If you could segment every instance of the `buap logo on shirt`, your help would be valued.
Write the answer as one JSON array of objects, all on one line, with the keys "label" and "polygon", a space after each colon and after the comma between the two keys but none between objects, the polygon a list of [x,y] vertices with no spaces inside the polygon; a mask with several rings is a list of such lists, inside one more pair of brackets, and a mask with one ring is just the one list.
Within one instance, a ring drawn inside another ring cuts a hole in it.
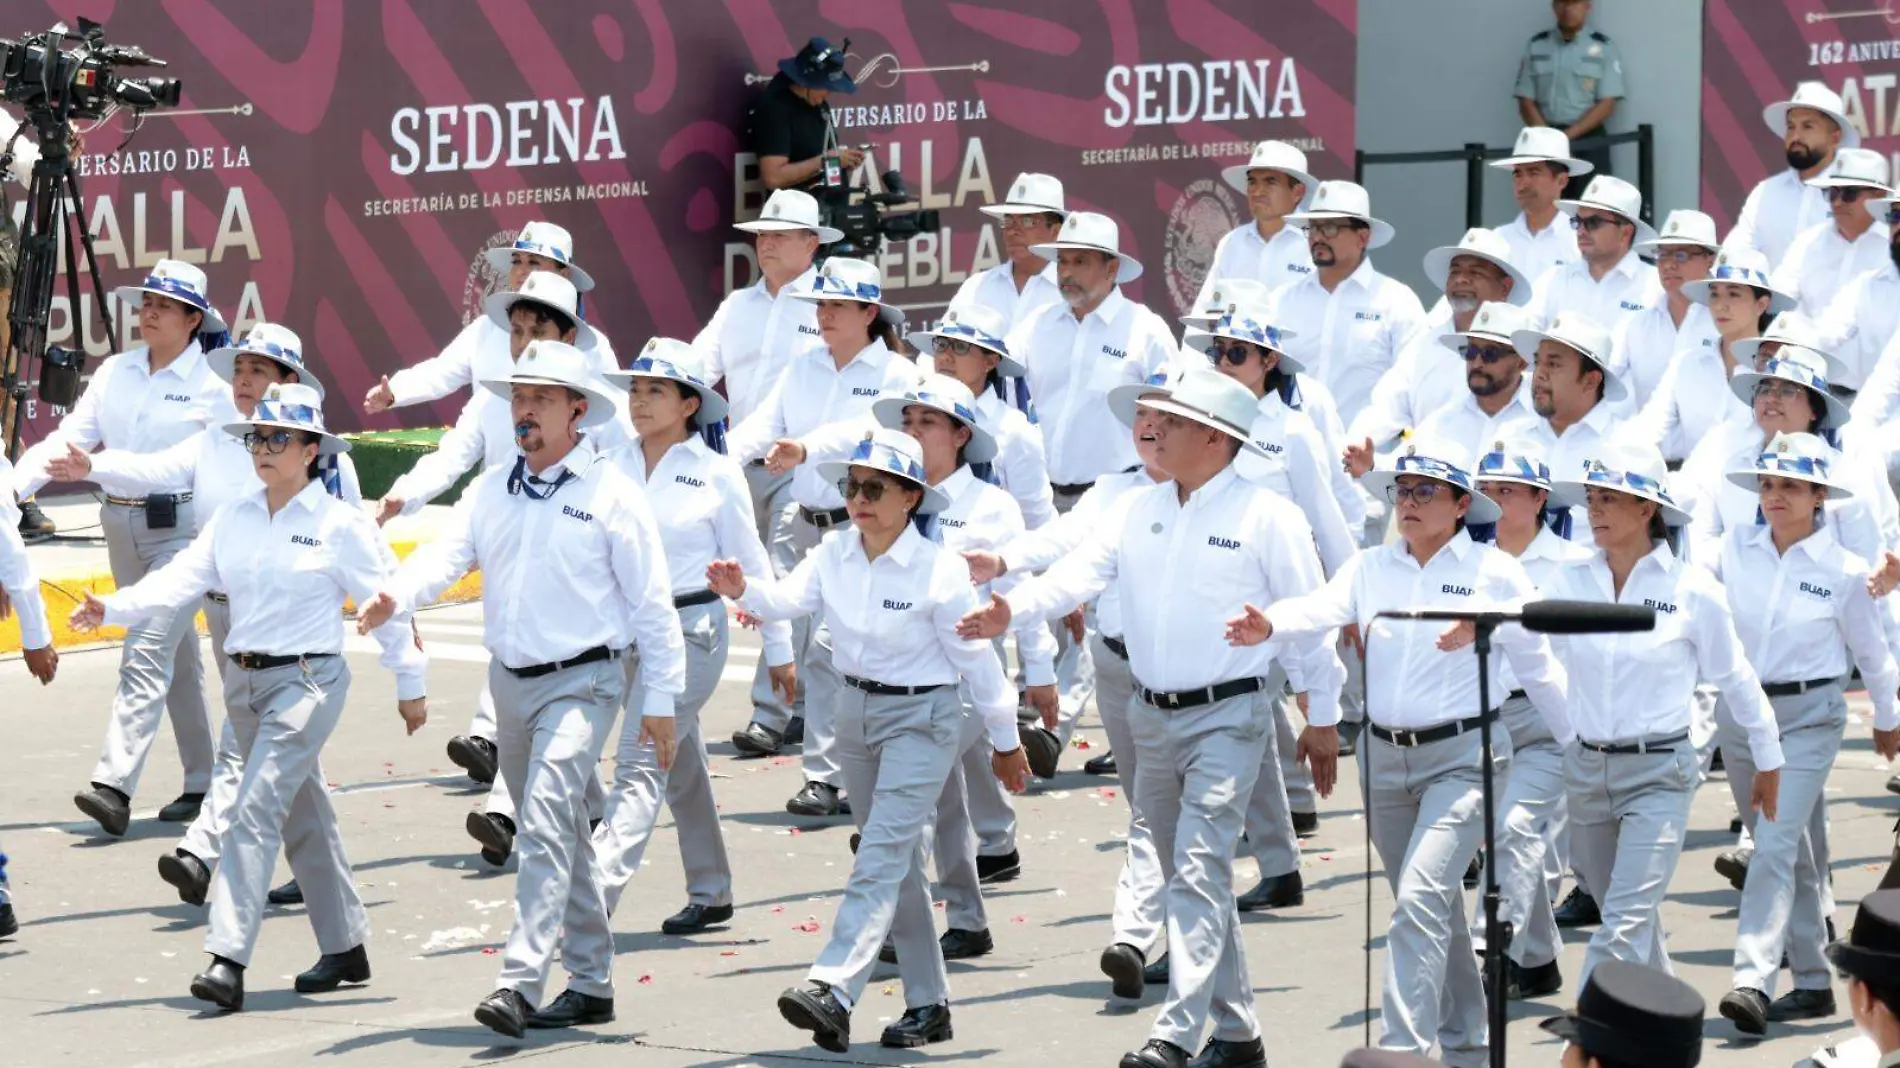
[{"label": "buap logo on shirt", "polygon": [[297,535],[293,534],[291,537],[291,542],[297,545],[314,548],[321,546],[321,541],[314,537],[303,535]]},{"label": "buap logo on shirt", "polygon": [[166,393],[161,396],[164,401],[190,404],[195,402],[195,398],[189,394],[182,394]]},{"label": "buap logo on shirt", "polygon": [[1356,321],[1369,322],[1378,322],[1382,321],[1383,317],[1382,313],[1366,311],[1360,311],[1355,313],[1354,317]]},{"label": "buap logo on shirt", "polygon": [[695,488],[703,488],[705,484],[703,481],[693,477],[684,475],[675,475],[675,483]]},{"label": "buap logo on shirt", "polygon": [[1473,594],[1473,589],[1465,586],[1453,584],[1443,584],[1441,587],[1441,593],[1467,597]]},{"label": "buap logo on shirt", "polygon": [[567,505],[563,505],[562,510],[563,514],[580,520],[585,523],[591,523],[594,518],[591,513]]},{"label": "buap logo on shirt", "polygon": [[1101,350],[1104,354],[1116,359],[1126,359],[1126,351],[1107,345],[1102,345]]},{"label": "buap logo on shirt", "polygon": [[1238,550],[1241,546],[1241,542],[1237,539],[1216,535],[1209,535],[1207,544],[1211,547],[1233,550]]},{"label": "buap logo on shirt", "polygon": [[1801,582],[1798,587],[1802,593],[1824,600],[1831,599],[1832,593],[1831,589],[1826,588],[1807,582]]},{"label": "buap logo on shirt", "polygon": [[1657,611],[1672,614],[1677,611],[1677,606],[1673,603],[1654,600],[1646,598],[1643,602],[1645,606],[1656,610]]},{"label": "buap logo on shirt", "polygon": [[851,394],[855,397],[878,397],[881,392],[878,388],[854,387]]},{"label": "buap logo on shirt", "polygon": [[897,601],[889,599],[885,599],[882,603],[884,609],[894,611],[905,611],[910,610],[913,606],[913,602]]}]

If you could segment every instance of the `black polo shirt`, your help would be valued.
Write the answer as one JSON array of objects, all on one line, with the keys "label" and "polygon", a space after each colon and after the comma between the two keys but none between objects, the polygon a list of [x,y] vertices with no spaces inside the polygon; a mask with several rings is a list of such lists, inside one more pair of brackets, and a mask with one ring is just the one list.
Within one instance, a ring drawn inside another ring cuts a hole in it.
[{"label": "black polo shirt", "polygon": [[[821,155],[825,148],[829,106],[814,107],[792,93],[793,83],[783,74],[776,74],[747,111],[747,136],[751,149],[758,157],[779,156],[794,162]],[[800,188],[807,188],[818,183],[822,176],[821,172]]]}]

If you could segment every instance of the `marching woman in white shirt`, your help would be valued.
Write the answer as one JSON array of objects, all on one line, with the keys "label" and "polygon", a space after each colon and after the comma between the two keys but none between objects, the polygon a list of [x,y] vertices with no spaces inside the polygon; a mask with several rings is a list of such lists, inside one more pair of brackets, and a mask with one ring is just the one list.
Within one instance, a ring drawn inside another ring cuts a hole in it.
[{"label": "marching woman in white shirt", "polygon": [[[646,492],[659,528],[686,647],[686,688],[674,704],[674,755],[670,767],[644,733],[645,682],[637,649],[627,654],[627,695],[612,788],[593,838],[596,874],[611,914],[641,862],[664,803],[673,815],[687,883],[688,905],[661,923],[664,934],[687,934],[729,921],[733,915],[732,872],[718,817],[699,714],[719,683],[730,650],[725,603],[704,585],[707,564],[718,558],[735,558],[750,574],[769,575],[770,566],[753,517],[750,492],[740,466],[722,453],[726,401],[699,376],[700,356],[689,344],[670,338],[652,338],[627,370],[609,373],[609,381],[626,384],[635,435],[632,445],[607,455]],[[774,690],[788,701],[796,687],[789,625],[778,623],[764,626],[764,658]]]},{"label": "marching woman in white shirt", "polygon": [[[141,346],[108,358],[92,375],[79,401],[52,432],[24,453],[13,475],[13,489],[23,500],[50,481],[49,463],[76,448],[157,452],[235,416],[228,389],[209,368],[204,351],[224,342],[226,325],[208,299],[205,274],[196,265],[162,259],[141,284],[115,289],[115,298],[137,308]],[[184,768],[183,794],[158,813],[163,822],[187,822],[197,817],[212,779],[215,750],[192,608],[172,616],[147,618],[128,630],[122,646],[119,680],[105,742],[87,789],[74,796],[75,804],[109,836],[124,836],[129,823],[130,807],[162,716],[169,716]],[[99,516],[116,585],[129,586],[185,549],[197,525],[189,478],[183,478],[146,496],[108,496]]]},{"label": "marching woman in white shirt", "polygon": [[[243,440],[216,425],[155,454],[109,449],[89,454],[69,445],[69,454],[49,462],[49,472],[60,482],[91,480],[108,493],[132,498],[188,482],[192,487],[194,514],[201,526],[228,502],[250,495],[262,486]],[[229,383],[238,415],[249,419],[266,391],[278,385],[303,385],[307,391],[280,390],[281,400],[321,408],[324,389],[306,367],[301,340],[294,332],[277,324],[259,322],[234,344],[211,351],[206,358],[213,373]],[[232,718],[227,717],[219,738],[216,768],[206,801],[175,849],[159,858],[158,871],[188,905],[203,905],[243,768],[243,754]],[[318,472],[327,492],[350,504],[362,504],[360,486],[347,451],[324,457]],[[222,649],[230,627],[229,600],[223,590],[207,590],[202,606],[214,651]],[[271,904],[293,904],[302,902],[294,882],[272,890]]]},{"label": "marching woman in white shirt", "polygon": [[[1848,714],[1840,682],[1857,665],[1874,708],[1874,745],[1883,760],[1900,755],[1900,717],[1894,702],[1900,679],[1886,635],[1881,606],[1869,595],[1869,562],[1843,549],[1824,517],[1823,502],[1852,495],[1831,474],[1832,449],[1811,434],[1777,434],[1750,467],[1728,472],[1730,482],[1758,493],[1761,521],[1732,528],[1724,538],[1721,570],[1737,633],[1772,708],[1784,758],[1774,820],[1754,820],[1746,785],[1754,769],[1742,729],[1725,718],[1718,730],[1736,803],[1753,830],[1754,849],[1741,899],[1732,989],[1719,1003],[1720,1012],[1746,1034],[1763,1034],[1768,1022],[1830,1017],[1837,1011],[1824,947],[1827,942],[1825,872],[1817,866],[1813,809],[1825,807],[1826,780],[1840,752]],[[1784,951],[1791,970],[1793,989],[1770,1004]]]},{"label": "marching woman in white shirt", "polygon": [[834,707],[835,751],[862,838],[831,935],[808,974],[809,984],[784,990],[777,1005],[788,1022],[811,1033],[819,1047],[839,1053],[849,1049],[851,1012],[862,997],[887,931],[897,951],[907,1010],[880,1039],[885,1046],[911,1047],[952,1038],[947,982],[923,868],[924,842],[946,782],[955,769],[965,729],[959,681],[967,687],[991,744],[993,773],[1015,792],[1025,786],[1029,768],[1017,738],[1016,699],[990,644],[958,637],[956,623],[977,604],[966,563],[919,532],[917,515],[942,512],[949,500],[927,484],[919,442],[901,432],[879,428],[863,441],[847,462],[822,462],[814,476],[837,480],[853,527],[830,533],[782,579],[747,576],[737,560],[716,561],[706,572],[710,587],[766,621],[822,612],[842,686]]},{"label": "marching woman in white shirt", "polygon": [[[1318,632],[1356,622],[1367,636],[1367,736],[1358,753],[1367,791],[1371,835],[1397,899],[1388,934],[1380,1047],[1427,1055],[1436,1044],[1446,1065],[1480,1068],[1488,1045],[1485,999],[1463,901],[1462,878],[1481,844],[1483,821],[1481,727],[1497,710],[1480,710],[1476,657],[1456,645],[1457,630],[1379,619],[1379,612],[1424,606],[1459,609],[1517,605],[1537,592],[1521,564],[1506,551],[1472,541],[1466,523],[1496,523],[1501,509],[1475,487],[1467,446],[1415,435],[1391,459],[1362,478],[1369,488],[1389,498],[1400,540],[1365,551],[1311,595],[1255,607],[1230,623],[1230,639],[1245,644]],[[1507,662],[1552,736],[1562,745],[1571,738],[1564,691],[1566,673],[1543,637],[1507,625],[1497,631],[1492,674]],[[1493,733],[1493,760],[1504,771],[1512,757],[1510,734]]]},{"label": "marching woman in white shirt", "polygon": [[[797,299],[814,301],[824,348],[798,353],[763,404],[728,435],[729,453],[741,463],[763,458],[770,473],[794,472],[785,511],[768,551],[778,575],[788,574],[830,531],[845,525],[851,514],[833,481],[818,473],[816,461],[834,458],[818,447],[813,435],[833,441],[838,456],[846,455],[864,431],[874,427],[870,407],[882,394],[903,392],[917,381],[916,367],[893,349],[902,311],[884,302],[881,275],[875,263],[832,256]],[[838,766],[832,755],[831,707],[838,699],[838,674],[830,667],[831,642],[819,618],[794,619],[793,644],[804,692],[805,733],[802,755],[806,783],[785,807],[796,815],[826,816],[841,813]],[[769,722],[757,717],[731,739],[742,754],[761,755],[779,750],[791,721]],[[755,706],[754,717],[798,715],[790,708]]]},{"label": "marching woman in white shirt", "polygon": [[1657,612],[1654,631],[1560,636],[1552,643],[1569,670],[1571,718],[1578,744],[1568,750],[1566,772],[1572,865],[1595,894],[1603,920],[1589,943],[1580,984],[1602,960],[1619,959],[1670,971],[1659,909],[1682,851],[1689,809],[1701,772],[1690,736],[1693,691],[1700,678],[1717,687],[1745,738],[1756,768],[1745,805],[1775,819],[1781,751],[1771,708],[1741,646],[1724,592],[1709,571],[1679,557],[1674,543],[1688,518],[1669,493],[1661,452],[1640,443],[1604,443],[1587,462],[1583,478],[1553,483],[1561,503],[1584,510],[1596,543],[1590,559],[1564,566],[1542,591],[1548,597],[1651,607]]},{"label": "marching woman in white shirt", "polygon": [[[244,980],[263,918],[270,875],[281,847],[302,889],[322,958],[294,982],[299,993],[320,992],[371,978],[365,948],[370,922],[355,888],[319,758],[346,705],[352,676],[343,657],[345,600],[367,604],[389,578],[395,559],[365,512],[330,495],[319,476],[322,459],[348,450],[348,443],[329,432],[306,387],[280,385],[255,404],[251,418],[225,426],[249,448],[260,487],[222,507],[186,549],[150,576],[101,599],[88,595],[71,620],[80,629],[175,614],[217,588],[229,597],[230,627],[219,652],[232,662],[224,678],[224,701],[243,756],[243,770],[216,874],[205,946],[213,961],[190,985],[193,996],[232,1011],[243,1008]],[[396,675],[399,710],[411,734],[426,722],[425,660],[404,617],[375,628],[382,664]]]}]

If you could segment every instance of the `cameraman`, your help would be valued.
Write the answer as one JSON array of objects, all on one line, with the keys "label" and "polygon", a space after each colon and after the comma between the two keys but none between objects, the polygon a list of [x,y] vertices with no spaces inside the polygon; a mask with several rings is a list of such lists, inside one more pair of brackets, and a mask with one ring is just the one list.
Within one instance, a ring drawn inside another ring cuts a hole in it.
[{"label": "cameraman", "polygon": [[[4,187],[10,182],[29,184],[32,168],[41,155],[34,129],[25,126],[11,113],[0,111],[0,152],[11,156],[4,174],[0,174],[0,373],[10,379],[17,371],[17,357],[12,350],[10,324],[11,294],[18,253],[18,231],[11,206],[12,192]],[[20,501],[19,533],[28,541],[42,540],[54,533],[54,525],[31,499]],[[9,396],[0,394],[0,441],[11,442],[16,408]]]},{"label": "cameraman", "polygon": [[[854,148],[839,148],[827,99],[832,92],[854,94],[857,86],[844,71],[845,51],[816,36],[793,57],[779,61],[779,73],[773,77],[748,112],[748,141],[758,160],[761,180],[766,190],[795,189],[810,191],[824,184],[841,185],[848,174],[863,162],[864,152]],[[837,168],[833,176],[826,176],[827,157]]]}]

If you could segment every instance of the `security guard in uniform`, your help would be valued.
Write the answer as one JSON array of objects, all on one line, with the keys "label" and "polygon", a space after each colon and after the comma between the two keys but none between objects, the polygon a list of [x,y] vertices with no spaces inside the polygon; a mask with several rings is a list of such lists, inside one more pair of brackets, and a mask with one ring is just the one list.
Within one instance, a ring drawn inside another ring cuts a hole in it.
[{"label": "security guard in uniform", "polygon": [[[1526,126],[1560,127],[1572,141],[1600,133],[1625,93],[1620,49],[1605,33],[1585,28],[1593,5],[1591,0],[1552,0],[1557,25],[1530,37],[1521,60],[1514,89],[1521,117]],[[1611,156],[1608,146],[1573,150],[1599,174],[1611,173]],[[1575,197],[1582,188],[1581,175],[1573,174],[1569,196]]]}]

